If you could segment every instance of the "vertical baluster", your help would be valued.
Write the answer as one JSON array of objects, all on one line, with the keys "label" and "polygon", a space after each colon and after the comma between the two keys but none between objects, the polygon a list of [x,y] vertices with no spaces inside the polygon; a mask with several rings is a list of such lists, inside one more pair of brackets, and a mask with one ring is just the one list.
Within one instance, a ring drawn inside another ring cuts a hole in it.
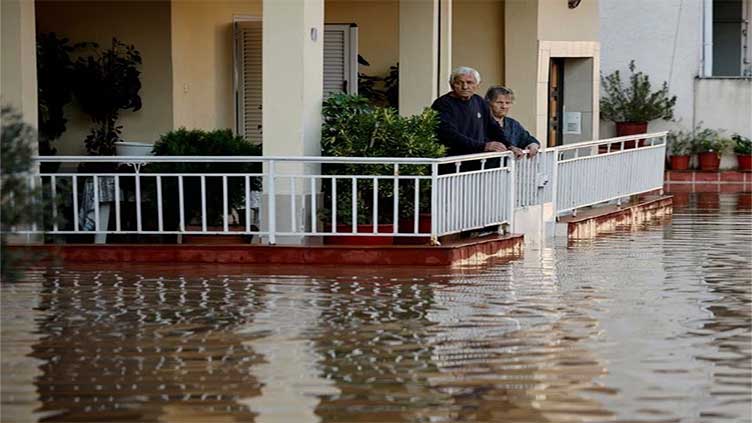
[{"label": "vertical baluster", "polygon": [[[291,206],[290,210],[291,224],[291,232],[297,232],[297,215],[296,200],[297,202],[296,195],[296,181],[294,176],[290,176],[290,184],[291,200],[290,204]],[[312,228],[312,231],[315,232],[315,228]]]},{"label": "vertical baluster", "polygon": [[115,211],[116,217],[115,215],[116,220],[115,229],[117,233],[121,231],[120,202],[120,175],[115,175],[115,193],[114,191],[115,199]]},{"label": "vertical baluster", "polygon": [[73,213],[74,217],[73,219],[74,229],[75,233],[79,231],[79,221],[78,198],[78,186],[77,188],[78,180],[78,176],[73,174],[72,178],[73,192]]},{"label": "vertical baluster", "polygon": [[[36,179],[37,175],[32,172],[29,176],[29,185],[31,205],[32,207],[36,208],[38,205],[36,200],[38,196],[34,193],[36,186]],[[32,219],[31,232],[37,232],[38,228],[36,219]]]},{"label": "vertical baluster", "polygon": [[136,195],[135,202],[136,200],[137,228],[137,232],[141,233],[142,229],[142,218],[141,211],[142,213],[141,200],[140,173],[136,173],[134,177],[135,177],[135,185]]},{"label": "vertical baluster", "polygon": [[228,190],[227,175],[222,175],[222,193],[223,205],[222,203],[223,211],[223,231],[228,233],[229,229],[229,217],[228,204],[229,200],[228,195]]},{"label": "vertical baluster", "polygon": [[163,206],[162,186],[162,182],[161,175],[156,176],[157,193],[158,229],[160,233],[164,231]]},{"label": "vertical baluster", "polygon": [[351,203],[352,223],[351,221],[352,229],[352,233],[357,233],[357,179],[354,177],[352,177],[352,182],[351,190],[352,188],[351,196]]},{"label": "vertical baluster", "polygon": [[268,184],[267,189],[269,201],[268,213],[269,229],[269,245],[276,245],[276,215],[277,217],[276,208],[276,162],[273,160],[269,160],[268,165]]},{"label": "vertical baluster", "polygon": [[419,222],[420,206],[419,202],[420,184],[420,179],[416,178],[414,181],[414,232],[417,233],[419,232]]},{"label": "vertical baluster", "polygon": [[99,198],[100,198],[99,194],[99,190],[98,175],[93,175],[93,196],[94,200],[93,201],[95,226],[94,228],[95,232],[99,232],[100,228],[100,221],[99,202],[100,204]]},{"label": "vertical baluster", "polygon": [[179,228],[180,232],[185,232],[185,219],[184,214],[185,216],[184,203],[184,175],[178,175],[178,180],[179,202]]},{"label": "vertical baluster", "polygon": [[398,233],[399,208],[399,176],[400,172],[398,163],[394,163],[393,184],[393,233]]},{"label": "vertical baluster", "polygon": [[[372,215],[373,233],[378,233],[378,180],[375,176],[372,180],[373,196],[372,202],[373,206]],[[396,225],[396,222],[393,223]]]},{"label": "vertical baluster", "polygon": [[57,232],[59,230],[57,217],[58,209],[57,211],[58,205],[56,185],[56,176],[51,174],[51,198],[52,216],[52,220],[53,232]]},{"label": "vertical baluster", "polygon": [[331,178],[331,195],[332,223],[331,221],[332,228],[332,232],[336,232],[337,222],[337,178],[333,176]]},{"label": "vertical baluster", "polygon": [[310,179],[311,201],[311,227],[313,232],[317,232],[317,224],[316,220],[317,210],[316,198],[317,194],[316,189],[316,181],[315,176],[311,176]]},{"label": "vertical baluster", "polygon": [[201,197],[201,208],[202,232],[207,232],[207,225],[206,202],[206,179],[205,175],[200,175]]},{"label": "vertical baluster", "polygon": [[245,232],[251,232],[251,205],[250,198],[251,194],[250,185],[250,178],[249,174],[244,176],[245,207],[244,211],[245,217]]}]

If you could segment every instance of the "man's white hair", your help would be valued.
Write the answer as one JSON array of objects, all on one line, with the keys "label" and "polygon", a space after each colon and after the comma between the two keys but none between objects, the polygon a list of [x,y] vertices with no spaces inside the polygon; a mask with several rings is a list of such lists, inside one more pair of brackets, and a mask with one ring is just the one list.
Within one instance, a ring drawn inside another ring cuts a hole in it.
[{"label": "man's white hair", "polygon": [[479,72],[473,68],[464,66],[461,66],[454,69],[451,74],[449,80],[450,86],[454,82],[456,78],[460,76],[469,74],[473,76],[478,84],[481,82],[481,77]]}]

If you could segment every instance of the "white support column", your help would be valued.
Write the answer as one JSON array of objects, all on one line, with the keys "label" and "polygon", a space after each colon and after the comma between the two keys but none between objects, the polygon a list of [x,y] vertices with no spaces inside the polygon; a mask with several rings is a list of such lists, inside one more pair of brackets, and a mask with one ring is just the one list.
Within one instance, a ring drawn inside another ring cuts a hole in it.
[{"label": "white support column", "polygon": [[437,95],[440,96],[449,90],[449,86],[448,81],[451,74],[452,66],[452,8],[453,0],[439,0],[439,65],[437,87]]},{"label": "white support column", "polygon": [[[263,155],[268,156],[315,156],[320,154],[321,108],[323,97],[323,45],[324,5],[323,0],[263,0],[263,65]],[[276,181],[277,193],[276,204],[277,208],[276,219],[278,230],[288,231],[290,219],[291,192],[289,179],[280,178]],[[304,191],[304,187],[308,185],[298,181],[296,192],[302,193],[295,203],[302,206],[302,218],[297,222],[311,222],[307,216],[316,211],[309,210],[310,201],[304,201],[313,193]],[[313,174],[318,172],[317,168],[294,167],[279,163],[274,171],[278,175],[297,173]],[[268,227],[268,210],[262,210],[261,217],[263,227]],[[278,243],[296,243],[301,240],[282,239]],[[271,202],[263,201],[265,207]]]},{"label": "white support column", "polygon": [[10,104],[23,115],[23,120],[34,128],[38,127],[37,95],[36,46],[35,13],[34,1],[20,0],[3,0],[0,6],[2,39],[1,75],[2,99],[3,105]]},{"label": "white support column", "polygon": [[[399,95],[399,107],[401,115],[407,116],[419,113],[426,107],[428,107],[439,94],[438,83],[441,74],[439,61],[440,55],[440,38],[444,38],[447,42],[447,46],[451,45],[451,7],[441,9],[441,2],[445,2],[451,6],[451,0],[400,0],[400,7],[399,26],[400,30],[399,59],[400,72]],[[449,25],[446,31],[439,32],[440,26],[440,12],[446,9],[446,20]],[[447,48],[444,52],[451,63],[451,49]]]}]

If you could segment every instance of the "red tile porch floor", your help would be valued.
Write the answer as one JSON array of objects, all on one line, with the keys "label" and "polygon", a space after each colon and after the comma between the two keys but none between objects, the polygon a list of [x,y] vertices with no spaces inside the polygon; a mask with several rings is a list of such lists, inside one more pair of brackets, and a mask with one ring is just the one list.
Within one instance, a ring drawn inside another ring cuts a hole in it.
[{"label": "red tile porch floor", "polygon": [[172,263],[217,264],[222,263],[276,265],[347,265],[444,266],[481,264],[490,258],[513,258],[521,255],[524,239],[520,233],[502,236],[494,235],[471,239],[447,242],[440,246],[276,246],[240,245],[84,245],[80,244],[12,246],[10,248],[29,257],[40,257],[64,263]]},{"label": "red tile porch floor", "polygon": [[715,172],[706,172],[694,170],[682,171],[677,171],[671,170],[665,172],[664,185],[664,190],[671,193],[700,192],[752,192],[752,172],[741,172],[732,170]]}]

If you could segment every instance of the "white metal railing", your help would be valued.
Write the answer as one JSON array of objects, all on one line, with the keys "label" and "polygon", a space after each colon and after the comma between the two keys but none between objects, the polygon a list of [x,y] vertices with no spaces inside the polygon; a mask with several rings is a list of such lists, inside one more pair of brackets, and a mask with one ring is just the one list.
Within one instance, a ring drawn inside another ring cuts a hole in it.
[{"label": "white metal railing", "polygon": [[666,141],[666,132],[628,136],[555,147],[555,165],[552,170],[553,178],[556,182],[553,201],[557,214],[575,210],[579,208],[609,201],[617,200],[634,195],[663,188]]},{"label": "white metal railing", "polygon": [[551,178],[554,165],[555,153],[555,149],[550,149],[540,152],[531,158],[524,157],[516,162],[516,190],[515,207],[519,208],[547,203],[552,201],[553,184]]},{"label": "white metal railing", "polygon": [[[26,228],[18,233],[44,232],[53,235],[89,234],[150,235],[239,234],[265,236],[270,244],[276,244],[278,236],[354,236],[431,237],[435,243],[440,236],[472,229],[510,223],[513,209],[514,161],[509,153],[484,153],[475,155],[434,159],[402,158],[288,157],[199,157],[187,156],[99,157],[77,156],[39,157],[36,162],[81,163],[121,163],[131,167],[120,166],[111,173],[65,171],[32,175],[29,180],[31,184],[41,184],[52,201],[51,218],[42,228]],[[208,163],[257,163],[262,171],[232,173],[150,172],[148,165],[156,163]],[[362,173],[324,174],[321,170],[322,165],[380,166],[381,174]],[[430,212],[430,230],[419,224],[420,215]],[[441,174],[445,168],[461,171],[454,174]],[[476,170],[468,171],[469,162],[479,163]],[[464,203],[447,207],[459,198],[465,199]],[[485,166],[491,161],[501,162],[500,166]],[[218,217],[214,223],[208,219],[211,213]],[[110,214],[114,215],[114,222],[107,221]]]}]

